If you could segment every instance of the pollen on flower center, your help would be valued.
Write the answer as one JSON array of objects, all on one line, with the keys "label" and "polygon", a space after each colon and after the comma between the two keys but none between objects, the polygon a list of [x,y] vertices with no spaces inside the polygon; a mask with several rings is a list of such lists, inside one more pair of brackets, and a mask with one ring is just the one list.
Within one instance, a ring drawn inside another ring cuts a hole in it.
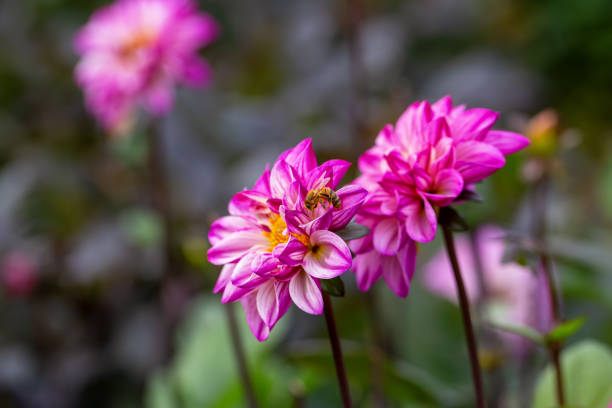
[{"label": "pollen on flower center", "polygon": [[268,219],[270,231],[263,231],[263,235],[267,238],[270,244],[269,251],[271,252],[276,246],[289,240],[289,234],[285,235],[284,233],[287,227],[285,221],[277,214],[272,214]]},{"label": "pollen on flower center", "polygon": [[123,43],[119,51],[120,56],[124,59],[128,59],[134,55],[138,50],[147,46],[153,42],[154,38],[153,32],[147,29],[143,29],[138,31],[135,35],[130,38]]},{"label": "pollen on flower center", "polygon": [[[277,214],[272,214],[268,219],[270,231],[262,231],[263,235],[267,238],[270,244],[268,251],[272,252],[277,245],[287,242],[290,238],[289,234],[285,234],[287,227],[285,221]],[[306,246],[309,246],[309,238],[305,235],[301,234],[291,233],[291,235],[297,239]]]}]

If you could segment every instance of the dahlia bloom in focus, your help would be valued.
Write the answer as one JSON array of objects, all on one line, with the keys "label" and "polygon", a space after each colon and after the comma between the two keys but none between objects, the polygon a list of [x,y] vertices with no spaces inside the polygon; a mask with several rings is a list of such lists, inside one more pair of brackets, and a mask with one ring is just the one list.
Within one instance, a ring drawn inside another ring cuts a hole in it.
[{"label": "dahlia bloom in focus", "polygon": [[192,86],[199,86],[207,83],[211,76],[211,69],[204,59],[198,56],[198,50],[213,41],[218,31],[216,22],[206,14],[198,12],[192,0],[118,0],[113,4],[95,12],[89,21],[75,36],[75,49],[81,57],[75,71],[76,81],[83,89],[87,106],[100,121],[107,130],[117,131],[127,126],[136,108],[142,106],[150,113],[160,115],[165,113],[172,107],[174,87],[177,82]]},{"label": "dahlia bloom in focus", "polygon": [[209,240],[212,246],[208,252],[209,262],[223,267],[214,289],[215,293],[222,292],[222,302],[242,301],[250,329],[259,341],[265,340],[276,323],[286,312],[292,300],[301,310],[311,314],[321,314],[323,309],[320,279],[332,279],[351,268],[352,258],[348,245],[334,232],[344,228],[356,214],[367,194],[366,190],[358,186],[346,186],[333,192],[350,165],[344,160],[330,160],[318,166],[310,140],[305,140],[279,157],[271,170],[265,170],[252,189],[239,192],[231,200],[228,207],[229,215],[214,221],[209,232]]},{"label": "dahlia bloom in focus", "polygon": [[[504,231],[498,227],[486,226],[476,231],[476,248],[472,247],[469,237],[465,236],[458,237],[455,242],[458,259],[470,304],[481,302],[486,317],[492,321],[521,326],[528,326],[542,332],[552,329],[552,318],[550,314],[548,290],[542,273],[535,274],[528,268],[513,262],[503,262],[505,247],[503,239]],[[446,251],[440,250],[425,267],[423,279],[425,286],[433,292],[452,301],[457,303],[457,292],[450,263]],[[501,337],[514,354],[521,354],[527,350],[532,343],[515,334],[507,332],[500,332]],[[478,251],[482,268],[482,277],[478,276],[477,264],[474,259],[474,249]]]},{"label": "dahlia bloom in focus", "polygon": [[357,222],[370,228],[372,233],[364,238],[351,242],[351,247],[356,254],[354,265],[358,286],[362,290],[367,290],[381,275],[397,296],[406,297],[414,269],[417,247],[416,242],[427,242],[434,239],[437,227],[439,209],[457,202],[460,195],[464,190],[472,191],[475,184],[505,165],[505,155],[515,152],[529,144],[528,139],[517,133],[492,129],[499,115],[493,111],[481,108],[466,109],[464,105],[454,106],[449,95],[431,105],[428,101],[416,102],[401,115],[395,126],[386,125],[377,136],[375,145],[360,157],[359,165],[362,175],[354,182],[368,190],[369,196],[358,215]]}]

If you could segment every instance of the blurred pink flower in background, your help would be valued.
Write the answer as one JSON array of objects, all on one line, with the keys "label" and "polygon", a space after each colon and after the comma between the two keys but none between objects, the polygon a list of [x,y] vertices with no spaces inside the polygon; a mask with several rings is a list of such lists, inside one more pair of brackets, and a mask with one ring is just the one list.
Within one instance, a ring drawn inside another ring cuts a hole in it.
[{"label": "blurred pink flower in background", "polygon": [[36,263],[24,253],[16,251],[6,255],[2,261],[1,270],[2,285],[5,291],[9,296],[18,297],[26,297],[30,295],[35,288],[38,278],[37,279]]},{"label": "blurred pink flower in background", "polygon": [[87,106],[108,131],[119,131],[129,125],[135,110],[141,106],[154,115],[165,114],[173,104],[174,87],[177,82],[191,86],[205,85],[211,77],[211,69],[205,60],[198,55],[198,50],[215,39],[218,32],[217,23],[208,15],[197,11],[195,4],[190,0],[118,0],[114,3],[94,13],[89,21],[75,36],[75,49],[81,57],[75,71],[76,81],[83,89]]},{"label": "blurred pink flower in background", "polygon": [[[482,266],[482,274],[480,278],[474,258],[474,247],[468,236],[458,236],[455,242],[457,254],[468,297],[471,303],[481,302],[485,318],[492,321],[521,326],[528,326],[536,330],[545,331],[550,330],[552,323],[544,273],[534,274],[530,269],[514,262],[503,262],[505,247],[503,230],[495,226],[484,226],[476,231],[477,249]],[[449,259],[445,250],[441,249],[424,268],[423,280],[426,287],[435,293],[457,303],[457,292]],[[501,337],[513,353],[520,354],[527,350],[531,343],[515,334],[500,331]]]},{"label": "blurred pink flower in background", "polygon": [[[318,166],[309,138],[281,155],[270,171],[266,169],[252,189],[239,192],[231,200],[228,207],[230,215],[220,218],[211,225],[209,239],[212,246],[208,252],[208,258],[211,263],[224,266],[214,289],[215,293],[222,292],[222,303],[241,300],[250,327],[257,340],[264,341],[276,323],[286,312],[292,301],[301,309],[310,314],[321,314],[324,307],[319,280],[334,278],[351,268],[352,257],[348,245],[334,232],[344,228],[358,211],[367,193],[362,187],[346,186],[337,191],[338,207],[315,193],[333,191],[351,164],[342,160],[330,160]],[[316,206],[306,204],[312,196],[322,198]]]},{"label": "blurred pink flower in background", "polygon": [[481,108],[466,109],[464,105],[454,106],[449,95],[430,105],[428,101],[415,102],[401,115],[395,126],[386,125],[377,136],[375,145],[359,158],[359,167],[362,173],[355,182],[368,190],[369,195],[358,215],[357,222],[367,226],[373,231],[371,235],[351,243],[351,247],[356,254],[354,266],[359,288],[366,291],[381,275],[397,296],[407,296],[414,269],[416,253],[416,242],[428,242],[435,238],[437,227],[438,208],[453,204],[464,190],[473,190],[473,184],[482,180],[504,166],[506,155],[521,149],[530,143],[522,134],[491,129],[500,114],[490,110]]}]

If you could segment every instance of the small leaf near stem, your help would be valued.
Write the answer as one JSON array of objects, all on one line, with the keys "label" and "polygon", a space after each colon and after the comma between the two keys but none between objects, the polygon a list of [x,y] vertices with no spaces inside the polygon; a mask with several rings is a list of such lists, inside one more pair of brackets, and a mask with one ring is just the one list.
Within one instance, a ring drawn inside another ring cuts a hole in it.
[{"label": "small leaf near stem", "polygon": [[461,232],[469,230],[469,227],[467,223],[456,210],[449,206],[440,208],[438,220],[440,225],[447,227],[450,231],[457,232]]},{"label": "small leaf near stem", "polygon": [[558,325],[548,332],[545,336],[546,341],[551,342],[559,342],[563,341],[572,335],[580,329],[584,323],[585,320],[584,317],[580,317],[562,323]]},{"label": "small leaf near stem", "polygon": [[525,338],[543,346],[545,346],[546,342],[545,336],[530,327],[508,324],[496,321],[489,321],[489,325],[496,329],[515,334]]},{"label": "small leaf near stem", "polygon": [[360,224],[354,222],[350,222],[347,226],[340,230],[335,232],[337,235],[345,241],[353,240],[364,237],[370,233],[370,229]]},{"label": "small leaf near stem", "polygon": [[343,282],[339,276],[331,279],[323,279],[319,282],[321,282],[321,289],[326,293],[332,296],[339,297],[343,297],[345,294],[345,288]]}]

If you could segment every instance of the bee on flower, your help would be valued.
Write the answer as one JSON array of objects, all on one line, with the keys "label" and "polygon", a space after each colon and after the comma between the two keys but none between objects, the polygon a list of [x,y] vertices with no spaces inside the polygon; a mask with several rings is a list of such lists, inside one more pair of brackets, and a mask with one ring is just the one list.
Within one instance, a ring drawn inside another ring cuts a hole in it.
[{"label": "bee on flower", "polygon": [[306,313],[321,314],[323,310],[323,300],[319,280],[337,277],[352,267],[352,256],[348,246],[335,232],[345,227],[357,213],[367,194],[364,188],[354,185],[349,185],[335,190],[351,163],[341,160],[330,160],[318,166],[309,138],[282,154],[271,169],[267,168],[251,189],[239,192],[230,201],[228,208],[229,215],[216,220],[210,228],[209,239],[212,246],[208,252],[209,262],[223,267],[214,289],[215,293],[222,292],[221,302],[241,301],[251,330],[259,341],[265,341],[275,324],[286,312],[292,302]]}]

